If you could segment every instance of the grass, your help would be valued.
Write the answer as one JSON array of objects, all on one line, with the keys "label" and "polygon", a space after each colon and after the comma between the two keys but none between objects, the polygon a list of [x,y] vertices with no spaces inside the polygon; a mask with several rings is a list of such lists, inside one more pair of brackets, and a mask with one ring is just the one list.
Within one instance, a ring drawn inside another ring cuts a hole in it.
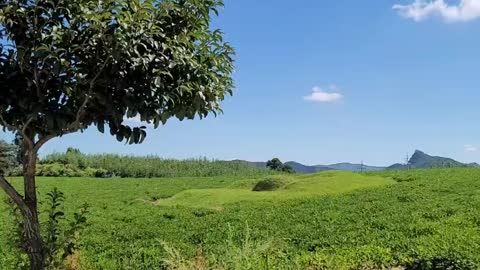
[{"label": "grass", "polygon": [[242,181],[236,183],[226,188],[194,189],[190,189],[180,192],[169,198],[161,199],[156,202],[156,205],[165,206],[178,206],[178,205],[195,208],[200,208],[223,209],[224,205],[245,201],[264,201],[277,202],[287,200],[312,197],[322,195],[343,193],[362,188],[380,186],[394,183],[394,181],[383,177],[365,176],[348,172],[327,172],[309,175],[289,176],[281,176],[267,177],[267,179],[272,179],[283,183],[283,187],[278,189],[273,192],[257,192],[252,190],[258,180]]},{"label": "grass", "polygon": [[[205,269],[377,269],[402,266],[408,269],[432,269],[436,266],[447,264],[455,269],[480,269],[480,169],[435,169],[404,172],[381,172],[362,175],[338,172],[329,172],[312,175],[281,176],[284,186],[278,190],[269,192],[252,192],[253,185],[264,178],[248,179],[240,177],[129,179],[39,178],[40,198],[54,187],[64,191],[67,198],[64,211],[71,214],[85,202],[91,204],[90,225],[83,234],[78,262],[80,269],[166,269],[190,269],[199,265]],[[14,254],[5,244],[10,228],[10,217],[5,205],[0,203],[0,269],[12,269]]]}]

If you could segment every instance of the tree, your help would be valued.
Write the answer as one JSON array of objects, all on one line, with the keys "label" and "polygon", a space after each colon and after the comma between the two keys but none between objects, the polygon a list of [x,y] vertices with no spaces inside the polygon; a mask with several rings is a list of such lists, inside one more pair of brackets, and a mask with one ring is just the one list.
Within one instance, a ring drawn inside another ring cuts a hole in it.
[{"label": "tree", "polygon": [[2,175],[6,174],[11,167],[15,165],[16,161],[16,150],[15,145],[10,144],[2,140],[0,140],[0,175]]},{"label": "tree", "polygon": [[80,150],[81,149],[70,147],[68,147],[66,151],[66,154],[79,155],[81,155],[82,154]]},{"label": "tree", "polygon": [[295,171],[291,166],[287,164],[283,164],[281,171],[289,174],[294,174],[295,172]]},{"label": "tree", "polygon": [[35,173],[38,150],[53,138],[84,130],[93,125],[102,133],[107,129],[117,140],[134,144],[143,142],[146,136],[145,126],[134,126],[124,121],[126,117],[138,117],[144,122],[152,124],[156,128],[161,124],[165,124],[169,118],[188,119],[201,118],[221,112],[220,103],[226,96],[232,94],[233,48],[223,40],[223,32],[209,28],[212,14],[218,14],[217,8],[223,5],[222,0],[77,0],[73,1],[51,0],[0,0],[0,40],[7,40],[0,45],[0,126],[18,135],[22,153],[24,184],[23,196],[1,175],[0,186],[22,211],[27,242],[25,246],[30,259],[31,269],[43,269],[45,255],[38,218]]},{"label": "tree", "polygon": [[266,165],[267,167],[268,168],[279,171],[282,168],[283,164],[278,158],[274,158],[271,160],[267,161]]},{"label": "tree", "polygon": [[266,166],[272,170],[288,173],[295,173],[295,171],[292,167],[287,164],[282,163],[279,158],[274,158],[271,160],[267,161]]}]

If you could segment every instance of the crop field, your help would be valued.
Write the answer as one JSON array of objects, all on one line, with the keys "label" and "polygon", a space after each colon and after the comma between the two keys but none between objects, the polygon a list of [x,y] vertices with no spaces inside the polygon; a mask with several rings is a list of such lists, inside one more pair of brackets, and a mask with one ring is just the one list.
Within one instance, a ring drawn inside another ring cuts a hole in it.
[{"label": "crop field", "polygon": [[[80,251],[68,261],[70,269],[472,269],[480,269],[480,169],[458,169],[440,169],[358,174],[343,172],[327,172],[309,175],[245,176],[186,177],[138,179],[122,178],[58,178],[39,177],[38,183],[40,199],[45,200],[45,194],[56,187],[66,194],[64,209],[67,219],[85,203],[89,203],[88,225],[80,237]],[[18,254],[8,242],[9,236],[14,227],[10,212],[3,202],[4,194],[0,194],[0,269],[20,269]],[[21,184],[20,178],[11,178],[16,186]],[[41,219],[46,219],[44,210]]]}]

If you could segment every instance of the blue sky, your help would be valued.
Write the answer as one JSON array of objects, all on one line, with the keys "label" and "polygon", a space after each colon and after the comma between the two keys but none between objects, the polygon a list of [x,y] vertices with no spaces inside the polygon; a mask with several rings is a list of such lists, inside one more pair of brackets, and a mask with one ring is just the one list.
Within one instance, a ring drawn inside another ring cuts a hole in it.
[{"label": "blue sky", "polygon": [[[419,149],[431,154],[449,156],[465,162],[480,161],[480,111],[478,103],[480,99],[480,0],[444,1],[419,1],[411,0],[363,1],[341,0],[328,1],[308,0],[289,1],[283,0],[226,0],[226,5],[214,25],[222,29],[237,51],[235,78],[237,89],[234,96],[227,99],[223,104],[225,113],[216,118],[199,121],[172,121],[156,130],[150,130],[145,144],[133,146],[118,143],[112,136],[99,134],[95,129],[54,140],[45,146],[42,154],[64,150],[69,146],[77,147],[86,153],[112,152],[137,155],[156,154],[164,157],[185,158],[205,156],[210,158],[227,159],[267,160],[275,156],[285,160],[293,160],[309,164],[325,164],[345,161],[381,165],[403,161],[405,155]],[[7,134],[0,134],[0,138],[11,139]]]}]

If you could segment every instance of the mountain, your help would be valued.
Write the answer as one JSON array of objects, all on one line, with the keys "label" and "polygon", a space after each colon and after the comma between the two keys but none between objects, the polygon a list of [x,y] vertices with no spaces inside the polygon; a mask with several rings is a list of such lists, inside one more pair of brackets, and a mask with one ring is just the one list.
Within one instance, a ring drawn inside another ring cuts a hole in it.
[{"label": "mountain", "polygon": [[[362,165],[363,167],[363,171],[378,171],[386,169],[383,167],[370,166],[358,164],[346,163],[342,163],[327,165],[315,165],[311,166],[292,161],[284,163],[290,166],[298,173],[313,173],[325,171],[337,170],[357,172],[362,171]],[[253,162],[242,160],[235,160],[232,162],[239,162],[244,163],[252,167],[259,168],[266,168],[266,162]]]},{"label": "mountain", "polygon": [[290,166],[298,173],[313,173],[321,171],[325,171],[325,168],[320,168],[322,167],[317,168],[316,166],[310,166],[301,164],[301,163],[290,161],[291,162],[286,162],[285,164]]},{"label": "mountain", "polygon": [[409,168],[404,164],[397,163],[395,164],[394,164],[386,168],[388,170],[403,170]]},{"label": "mountain", "polygon": [[389,170],[393,170],[416,169],[435,168],[450,167],[476,167],[479,165],[475,163],[467,164],[462,163],[450,158],[441,157],[437,156],[431,156],[419,150],[416,150],[413,156],[408,160],[408,165],[402,164],[395,164],[387,168]]},{"label": "mountain", "polygon": [[[371,166],[359,164],[345,163],[340,163],[336,164],[333,164],[325,166],[327,167],[335,170],[350,171],[354,172],[361,171],[381,171],[385,169],[385,167]],[[363,166],[363,170],[362,168]]]}]

